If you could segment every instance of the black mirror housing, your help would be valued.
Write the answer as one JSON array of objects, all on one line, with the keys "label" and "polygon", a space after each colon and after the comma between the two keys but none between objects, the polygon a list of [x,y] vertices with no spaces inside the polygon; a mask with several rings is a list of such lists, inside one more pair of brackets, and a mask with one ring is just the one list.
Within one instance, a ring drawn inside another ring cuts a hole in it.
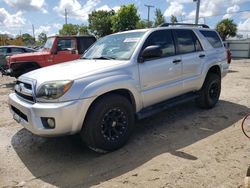
[{"label": "black mirror housing", "polygon": [[153,46],[149,46],[144,49],[142,53],[142,57],[145,61],[147,59],[161,57],[162,55],[162,51],[160,46],[156,45],[151,45]]}]

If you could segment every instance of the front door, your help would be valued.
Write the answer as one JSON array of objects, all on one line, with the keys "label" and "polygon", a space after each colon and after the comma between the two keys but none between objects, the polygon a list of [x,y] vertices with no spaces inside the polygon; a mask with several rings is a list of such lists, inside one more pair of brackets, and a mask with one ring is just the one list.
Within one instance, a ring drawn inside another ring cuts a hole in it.
[{"label": "front door", "polygon": [[168,29],[169,30],[164,30],[154,31],[146,40],[142,50],[149,46],[153,46],[155,45],[160,46],[162,52],[162,56],[158,58],[146,59],[143,63],[139,63],[140,80],[141,84],[142,94],[144,107],[157,103],[180,94],[182,86],[181,77],[182,79],[182,67],[181,56],[177,55],[176,56],[176,52],[173,38],[172,31]]},{"label": "front door", "polygon": [[65,62],[73,60],[80,58],[80,56],[77,51],[76,49],[77,49],[76,43],[76,39],[68,38],[58,38],[57,45],[57,53],[53,55],[53,62],[54,64],[59,63]]}]

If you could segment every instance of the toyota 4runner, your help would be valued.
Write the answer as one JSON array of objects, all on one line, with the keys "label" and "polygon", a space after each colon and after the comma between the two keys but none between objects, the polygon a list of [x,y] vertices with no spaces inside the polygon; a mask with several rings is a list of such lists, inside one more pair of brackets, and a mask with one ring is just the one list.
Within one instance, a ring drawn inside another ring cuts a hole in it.
[{"label": "toyota 4runner", "polygon": [[179,27],[166,24],[156,28],[129,31],[113,34],[100,39],[78,60],[51,66],[30,72],[19,77],[15,86],[15,93],[9,94],[9,106],[15,120],[20,123],[27,129],[35,134],[45,136],[53,136],[79,133],[86,144],[95,151],[112,151],[124,145],[132,132],[135,118],[143,118],[174,105],[193,99],[201,108],[211,108],[215,106],[219,99],[221,88],[221,80],[226,74],[229,67],[226,50],[217,32],[203,25],[203,27],[185,26]]}]

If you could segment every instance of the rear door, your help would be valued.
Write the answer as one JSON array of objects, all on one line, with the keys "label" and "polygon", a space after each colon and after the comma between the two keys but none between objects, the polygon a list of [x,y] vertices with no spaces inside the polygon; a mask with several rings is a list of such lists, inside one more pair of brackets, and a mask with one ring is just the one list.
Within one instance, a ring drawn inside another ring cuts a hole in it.
[{"label": "rear door", "polygon": [[206,55],[202,48],[201,44],[194,32],[190,29],[174,29],[174,34],[177,46],[177,54],[181,55],[182,63],[182,70],[183,88],[184,92],[191,90],[196,88],[196,82],[198,78],[201,74],[202,73],[202,69]]},{"label": "rear door", "polygon": [[162,57],[158,58],[146,59],[143,63],[139,63],[140,80],[142,92],[144,107],[157,103],[177,95],[181,93],[180,92],[182,87],[181,76],[182,65],[181,64],[181,59],[179,55],[176,55],[176,52],[173,38],[172,31],[168,29],[169,30],[161,30],[155,31],[151,33],[145,42],[143,47],[141,51],[143,51],[146,47],[156,45],[160,46],[163,53]]}]

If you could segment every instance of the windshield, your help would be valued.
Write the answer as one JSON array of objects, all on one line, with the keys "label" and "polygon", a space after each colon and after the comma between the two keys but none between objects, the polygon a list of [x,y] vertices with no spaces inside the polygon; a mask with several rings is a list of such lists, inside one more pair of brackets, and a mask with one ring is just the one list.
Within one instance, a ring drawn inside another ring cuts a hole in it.
[{"label": "windshield", "polygon": [[87,59],[108,59],[125,60],[129,60],[131,57],[138,43],[142,37],[145,32],[131,32],[129,33],[123,33],[111,35],[105,37],[100,39],[86,52],[82,58]]},{"label": "windshield", "polygon": [[50,37],[52,38],[48,38],[43,48],[43,49],[48,50],[46,49],[51,49],[53,45],[55,38],[56,37]]}]

